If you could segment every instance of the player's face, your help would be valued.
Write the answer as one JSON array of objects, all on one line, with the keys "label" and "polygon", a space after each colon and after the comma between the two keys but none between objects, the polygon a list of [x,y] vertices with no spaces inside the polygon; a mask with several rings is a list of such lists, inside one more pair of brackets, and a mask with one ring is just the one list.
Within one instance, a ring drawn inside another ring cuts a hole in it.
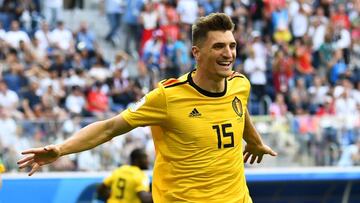
[{"label": "player's face", "polygon": [[232,32],[228,30],[229,31],[210,31],[207,35],[207,39],[203,43],[201,47],[193,47],[194,54],[197,61],[198,69],[201,71],[206,71],[209,76],[221,78],[225,78],[231,75],[232,73],[233,64],[235,60],[236,56],[236,42]]}]

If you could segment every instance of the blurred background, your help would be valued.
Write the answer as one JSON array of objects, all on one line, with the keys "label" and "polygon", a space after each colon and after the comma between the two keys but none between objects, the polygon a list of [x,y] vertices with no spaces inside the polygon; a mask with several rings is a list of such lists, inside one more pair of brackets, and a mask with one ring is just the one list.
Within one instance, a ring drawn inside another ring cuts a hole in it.
[{"label": "blurred background", "polygon": [[[235,24],[234,36],[237,42],[237,57],[233,69],[247,76],[253,85],[248,109],[265,141],[279,153],[278,158],[265,158],[264,163],[247,168],[277,168],[281,171],[292,170],[314,172],[324,167],[341,167],[347,171],[360,166],[360,0],[354,0],[87,0],[1,0],[0,6],[0,161],[7,175],[18,174],[16,162],[20,157],[20,152],[27,148],[62,142],[80,128],[94,121],[104,119],[117,114],[131,105],[156,86],[157,82],[164,78],[177,77],[193,69],[195,61],[191,55],[191,26],[198,17],[214,12],[223,12],[231,16]],[[42,168],[42,172],[85,172],[110,171],[123,164],[128,163],[128,155],[135,147],[143,147],[154,161],[154,148],[149,128],[138,128],[90,151],[63,157],[54,164]],[[319,192],[323,198],[325,194],[338,194],[334,188],[325,184],[314,188],[329,188]],[[342,193],[341,200],[329,198],[299,202],[346,202]],[[297,201],[266,198],[263,202],[293,202]],[[347,187],[352,188],[347,183],[341,184],[338,191],[345,191]],[[360,177],[356,176],[346,180],[359,181]],[[307,171],[306,167],[316,167],[316,169]],[[2,187],[6,190],[6,179]],[[306,185],[302,188],[315,187]]]}]

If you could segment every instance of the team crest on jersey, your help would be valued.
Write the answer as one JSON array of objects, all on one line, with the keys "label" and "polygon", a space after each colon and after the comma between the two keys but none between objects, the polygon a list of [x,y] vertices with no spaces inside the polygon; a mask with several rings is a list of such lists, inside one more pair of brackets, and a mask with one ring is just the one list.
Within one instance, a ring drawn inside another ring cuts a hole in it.
[{"label": "team crest on jersey", "polygon": [[242,103],[241,100],[236,97],[235,97],[232,102],[232,105],[233,109],[238,116],[241,117],[242,117],[243,113]]},{"label": "team crest on jersey", "polygon": [[143,97],[133,105],[130,107],[129,108],[130,111],[133,112],[137,111],[145,102],[146,101],[145,96]]}]

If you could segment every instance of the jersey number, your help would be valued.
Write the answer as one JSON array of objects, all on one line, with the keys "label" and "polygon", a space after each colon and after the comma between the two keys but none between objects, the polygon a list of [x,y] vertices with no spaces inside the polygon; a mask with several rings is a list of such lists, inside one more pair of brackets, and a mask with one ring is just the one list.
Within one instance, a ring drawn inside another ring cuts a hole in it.
[{"label": "jersey number", "polygon": [[116,196],[116,198],[121,199],[125,198],[124,197],[125,186],[126,184],[126,180],[122,178],[119,178],[117,181],[117,182],[116,186],[120,193],[118,193],[120,194]]},{"label": "jersey number", "polygon": [[[218,149],[221,149],[222,145],[222,137],[229,137],[231,138],[231,142],[223,145],[223,148],[227,148],[234,147],[234,137],[233,132],[227,132],[226,129],[231,127],[233,126],[229,123],[226,124],[222,124],[221,123],[221,128],[220,126],[220,125],[215,125],[211,127],[215,130],[216,130],[217,137],[218,141]],[[221,129],[221,131],[220,132],[220,127]]]}]

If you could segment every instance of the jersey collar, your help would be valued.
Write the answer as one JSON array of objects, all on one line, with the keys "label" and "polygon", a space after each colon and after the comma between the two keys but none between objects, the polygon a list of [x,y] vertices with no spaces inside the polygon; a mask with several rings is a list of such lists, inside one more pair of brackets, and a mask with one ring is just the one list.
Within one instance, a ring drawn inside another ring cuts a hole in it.
[{"label": "jersey collar", "polygon": [[188,80],[190,85],[196,89],[197,91],[205,96],[212,97],[221,97],[225,95],[227,90],[227,81],[225,78],[224,82],[225,80],[225,86],[224,91],[220,92],[215,92],[217,93],[207,91],[207,90],[202,89],[202,88],[195,84],[192,77],[192,73],[196,71],[196,69],[192,70],[188,75],[187,80]]}]

